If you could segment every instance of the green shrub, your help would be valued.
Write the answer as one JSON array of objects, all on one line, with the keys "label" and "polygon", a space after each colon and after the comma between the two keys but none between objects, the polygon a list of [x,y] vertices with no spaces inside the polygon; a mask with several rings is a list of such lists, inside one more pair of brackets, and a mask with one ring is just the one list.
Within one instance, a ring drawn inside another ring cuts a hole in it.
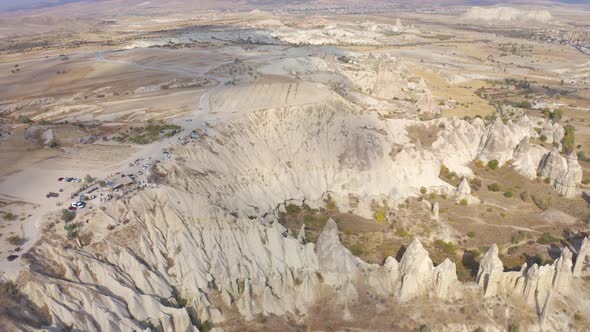
[{"label": "green shrub", "polygon": [[365,252],[364,248],[363,248],[359,245],[353,245],[350,249],[351,253],[355,256],[359,256],[364,254]]},{"label": "green shrub", "polygon": [[545,142],[547,141],[547,137],[544,135],[540,135],[539,139],[541,142]]},{"label": "green shrub", "polygon": [[62,209],[61,214],[61,219],[65,222],[70,222],[70,221],[74,220],[76,214],[72,211],[70,211],[67,209]]},{"label": "green shrub", "polygon": [[439,173],[439,177],[443,177],[448,179],[452,179],[454,176],[455,175],[454,172],[450,172],[450,170],[443,164],[441,164]]},{"label": "green shrub", "polygon": [[555,110],[550,114],[550,118],[555,122],[559,122],[562,119],[563,115],[563,111],[558,109],[559,110]]},{"label": "green shrub", "polygon": [[466,235],[471,238],[474,238],[476,235],[476,233],[474,232],[468,232]]},{"label": "green shrub", "polygon": [[374,214],[374,218],[378,221],[380,222],[384,222],[386,218],[385,213],[385,209],[383,208],[378,208],[375,212]]},{"label": "green shrub", "polygon": [[69,231],[73,230],[79,226],[75,223],[66,223],[64,226],[64,230]]},{"label": "green shrub", "polygon": [[411,235],[404,229],[402,228],[399,228],[398,230],[397,228],[396,234],[401,237],[407,237]]},{"label": "green shrub", "polygon": [[587,185],[589,185],[590,183],[590,178],[586,178],[582,180],[582,184]]},{"label": "green shrub", "polygon": [[337,205],[335,201],[334,201],[330,195],[328,195],[328,199],[324,202],[326,202],[326,206],[325,206],[327,210],[335,210],[337,209]]},{"label": "green shrub", "polygon": [[187,306],[188,302],[188,300],[179,296],[178,295],[177,299],[176,299],[178,304],[180,308],[183,308]]},{"label": "green shrub", "polygon": [[530,199],[530,196],[528,192],[526,191],[522,192],[521,191],[520,196],[521,200],[526,202],[527,201]]},{"label": "green shrub", "polygon": [[481,180],[477,178],[474,178],[469,181],[470,186],[473,191],[478,191],[482,185],[482,184]]},{"label": "green shrub", "polygon": [[494,192],[498,192],[500,189],[500,187],[498,183],[493,183],[489,185],[488,186],[488,190]]},{"label": "green shrub", "polygon": [[519,325],[515,324],[511,324],[509,327],[509,332],[520,332]]},{"label": "green shrub", "polygon": [[10,243],[12,245],[17,246],[21,244],[23,240],[20,236],[16,235],[12,235],[14,236],[11,236],[6,239],[8,243]]},{"label": "green shrub", "polygon": [[425,187],[421,187],[420,189],[420,193],[423,194],[423,195],[427,193],[427,189]]},{"label": "green shrub", "polygon": [[98,182],[98,184],[99,186],[104,188],[105,186],[106,188],[106,182],[102,180]]},{"label": "green shrub", "polygon": [[520,243],[521,242],[525,239],[525,233],[521,231],[518,231],[511,239],[511,243],[516,244]]},{"label": "green shrub", "polygon": [[547,245],[553,243],[559,242],[560,240],[561,239],[554,236],[550,233],[549,232],[545,232],[537,239],[537,243]]},{"label": "green shrub", "polygon": [[513,195],[513,193],[509,191],[506,192],[502,195],[507,198],[511,198]]},{"label": "green shrub", "polygon": [[14,213],[6,212],[8,213],[4,213],[3,218],[4,220],[9,221],[13,221],[17,219],[17,215],[13,214]]},{"label": "green shrub", "polygon": [[421,332],[431,332],[432,330],[432,329],[429,325],[423,324],[425,325],[421,325],[418,331]]},{"label": "green shrub", "polygon": [[491,160],[487,163],[487,167],[492,170],[498,169],[497,168],[499,164],[500,163],[496,160]]},{"label": "green shrub", "polygon": [[484,167],[483,161],[481,160],[477,160],[475,164],[477,166],[475,167],[482,168]]},{"label": "green shrub", "polygon": [[553,199],[550,196],[544,199],[536,196],[532,196],[532,199],[536,206],[542,210],[546,210],[552,207],[553,203]]},{"label": "green shrub", "polygon": [[510,255],[512,255],[518,251],[519,247],[520,246],[512,246],[507,249],[507,253]]},{"label": "green shrub", "polygon": [[461,199],[459,203],[461,206],[466,206],[468,205],[468,201],[465,199]]},{"label": "green shrub", "polygon": [[528,101],[520,101],[522,102],[518,102],[512,103],[512,106],[515,107],[519,108],[530,109],[532,106],[530,102]]},{"label": "green shrub", "polygon": [[543,114],[545,118],[550,118],[551,114],[551,112],[548,108],[544,108],[546,109],[543,109]]},{"label": "green shrub", "polygon": [[549,177],[547,177],[543,179],[543,182],[547,184],[550,184],[551,182],[551,178]]},{"label": "green shrub", "polygon": [[22,123],[26,124],[30,124],[34,122],[29,118],[23,115],[20,115],[19,117],[19,121]]},{"label": "green shrub", "polygon": [[203,332],[208,332],[212,330],[214,326],[213,323],[208,320],[202,322],[199,327],[199,330]]},{"label": "green shrub", "polygon": [[446,242],[441,240],[437,240],[433,243],[435,247],[441,250],[446,254],[451,256],[455,256],[456,255],[457,247],[454,243],[450,242]]},{"label": "green shrub", "polygon": [[288,204],[286,207],[286,211],[288,215],[295,215],[299,213],[301,209],[300,207],[294,204]]},{"label": "green shrub", "polygon": [[565,130],[565,134],[561,142],[562,144],[562,151],[564,154],[568,154],[574,151],[575,145],[575,128],[571,124],[567,124],[564,128]]}]

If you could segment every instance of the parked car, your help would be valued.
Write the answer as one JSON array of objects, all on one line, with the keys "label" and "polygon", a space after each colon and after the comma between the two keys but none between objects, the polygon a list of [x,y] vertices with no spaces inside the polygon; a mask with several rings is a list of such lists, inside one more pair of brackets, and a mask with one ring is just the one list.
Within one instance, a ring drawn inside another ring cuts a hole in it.
[{"label": "parked car", "polygon": [[84,208],[86,205],[86,203],[81,201],[76,201],[78,202],[73,202],[72,201],[71,206],[77,209],[82,208]]}]

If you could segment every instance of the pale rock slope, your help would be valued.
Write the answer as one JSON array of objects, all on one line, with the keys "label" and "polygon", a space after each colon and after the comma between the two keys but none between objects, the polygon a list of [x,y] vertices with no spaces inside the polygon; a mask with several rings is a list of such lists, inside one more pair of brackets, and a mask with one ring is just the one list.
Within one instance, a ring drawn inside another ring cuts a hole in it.
[{"label": "pale rock slope", "polygon": [[499,117],[492,123],[493,124],[485,129],[478,150],[478,158],[484,162],[487,162],[491,160],[497,160],[501,166],[502,165],[512,159],[515,147],[519,144],[529,130],[529,128],[524,128],[514,124],[510,121],[505,125]]},{"label": "pale rock slope", "polygon": [[513,165],[516,171],[525,176],[533,180],[537,175],[537,170],[542,159],[548,151],[542,146],[536,145],[530,143],[529,137],[524,137],[515,149],[513,159]]},{"label": "pale rock slope", "polygon": [[[31,267],[17,281],[38,307],[44,308],[53,329],[69,328],[87,331],[134,331],[148,329],[171,331],[192,331],[199,321],[224,322],[232,311],[249,321],[258,315],[274,315],[302,319],[314,303],[326,294],[333,294],[344,319],[355,319],[351,306],[358,298],[360,290],[395,301],[403,302],[422,297],[459,301],[468,287],[458,282],[454,263],[447,259],[436,267],[421,243],[415,239],[399,261],[389,256],[383,265],[368,264],[356,257],[340,243],[336,222],[328,221],[316,244],[306,242],[304,228],[296,239],[277,221],[277,215],[287,202],[321,207],[326,193],[330,193],[341,209],[368,216],[372,199],[386,199],[393,203],[419,194],[421,188],[452,194],[456,189],[437,177],[443,162],[453,169],[466,171],[468,163],[482,156],[499,158],[507,162],[530,128],[497,121],[486,127],[482,121],[443,120],[419,121],[380,118],[375,112],[362,112],[341,100],[322,104],[296,106],[252,112],[210,129],[203,141],[175,149],[177,159],[161,166],[161,171],[167,174],[163,186],[139,191],[117,205],[129,212],[129,224],[85,248],[62,244],[63,238],[47,236],[26,255]],[[518,272],[504,272],[495,246],[484,256],[477,279],[484,295],[504,294],[525,299],[533,307],[544,307],[550,291],[565,295],[573,275],[585,275],[588,252],[586,243],[572,272],[571,255],[565,250],[553,265],[524,267]],[[433,144],[423,145],[410,134],[411,126],[439,128]],[[567,178],[559,184],[569,187],[569,179],[579,179],[576,163],[570,158],[572,164],[565,167]],[[568,319],[551,315],[546,322],[556,330],[563,329]],[[349,194],[359,198],[359,207],[348,206]],[[465,183],[458,194],[465,195],[470,191]],[[557,163],[564,162],[553,156]]]}]

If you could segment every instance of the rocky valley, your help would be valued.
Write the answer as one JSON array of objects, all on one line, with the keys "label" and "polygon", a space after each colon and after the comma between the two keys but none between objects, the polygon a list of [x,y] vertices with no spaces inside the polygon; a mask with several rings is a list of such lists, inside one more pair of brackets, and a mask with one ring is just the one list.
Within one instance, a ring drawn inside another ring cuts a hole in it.
[{"label": "rocky valley", "polygon": [[96,1],[20,10],[0,14],[0,155],[0,331],[590,331],[590,61],[584,42],[560,42],[540,36],[554,30],[572,37],[580,33],[579,17],[588,18],[587,6],[539,3],[510,7],[472,7],[460,2],[445,5],[413,4],[410,9],[383,4],[288,3],[283,9],[275,3],[236,2],[219,4],[203,3],[201,8],[179,1],[169,8],[148,2],[119,7],[116,1]]}]

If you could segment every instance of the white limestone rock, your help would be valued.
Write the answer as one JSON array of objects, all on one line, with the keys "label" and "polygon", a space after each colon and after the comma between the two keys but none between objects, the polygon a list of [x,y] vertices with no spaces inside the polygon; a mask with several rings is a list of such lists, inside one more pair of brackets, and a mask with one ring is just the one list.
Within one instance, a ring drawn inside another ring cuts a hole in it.
[{"label": "white limestone rock", "polygon": [[539,164],[537,171],[537,173],[540,177],[545,178],[549,177],[552,183],[558,178],[566,173],[568,168],[566,159],[561,156],[557,148],[558,147],[553,147],[551,151],[543,156]]},{"label": "white limestone rock", "polygon": [[560,292],[565,293],[569,291],[573,276],[573,272],[572,253],[566,246],[562,251],[561,255],[553,264],[555,272],[552,282],[552,286]]},{"label": "white limestone rock", "polygon": [[452,295],[451,291],[453,290],[457,281],[456,268],[456,264],[449,259],[447,257],[442,263],[435,267],[434,272],[434,283],[435,281],[434,289],[438,297],[446,299]]},{"label": "white limestone rock", "polygon": [[548,121],[549,122],[546,122],[540,133],[540,136],[544,136],[546,139],[546,143],[560,143],[563,138],[565,134],[565,130],[562,126],[557,123],[552,123]]},{"label": "white limestone rock", "polygon": [[461,182],[457,188],[455,192],[456,201],[459,202],[462,200],[466,200],[468,204],[477,204],[480,202],[479,199],[471,195],[471,190],[470,185],[467,179],[468,178],[463,178]]},{"label": "white limestone rock", "polygon": [[480,118],[475,118],[472,123],[465,121],[455,119],[450,121],[444,119],[436,120],[437,127],[444,127],[433,144],[431,149],[436,157],[441,160],[444,165],[458,174],[466,176],[472,176],[472,171],[465,165],[477,157],[478,146],[485,126],[483,122]]},{"label": "white limestone rock", "polygon": [[504,269],[502,261],[498,258],[498,248],[496,244],[493,244],[491,248],[485,253],[480,262],[478,271],[476,281],[484,291],[484,296],[489,297],[496,296],[498,289],[498,284],[502,278],[502,274]]},{"label": "white limestone rock", "polygon": [[480,143],[478,149],[477,158],[485,162],[492,160],[497,160],[500,166],[512,159],[514,148],[519,144],[523,137],[522,128],[516,129],[514,125],[510,126],[504,124],[500,118],[497,118],[492,124],[485,129]]},{"label": "white limestone rock", "polygon": [[[419,240],[415,239],[408,247],[404,253],[399,264],[399,284],[397,293],[400,301],[407,301],[413,298],[433,293],[442,298],[448,298],[452,292],[451,289],[454,287],[457,280],[455,264],[448,259],[436,267],[434,267],[428,253],[423,247]],[[389,263],[390,269],[395,269],[395,264]]]},{"label": "white limestone rock", "polygon": [[400,270],[401,282],[398,292],[400,301],[406,301],[420,295],[424,294],[432,287],[433,279],[433,273],[434,269],[432,260],[431,260],[427,251],[423,247],[419,240],[415,239],[408,247],[404,253],[400,262]]},{"label": "white limestone rock", "polygon": [[297,239],[301,244],[305,244],[306,242],[306,237],[305,230],[306,232],[305,224],[302,224],[302,225],[298,234]]},{"label": "white limestone rock", "polygon": [[526,136],[533,138],[537,138],[539,135],[535,129],[536,124],[525,114],[525,115],[520,118],[517,122],[516,125],[521,131],[521,135]]},{"label": "white limestone rock", "polygon": [[440,203],[436,202],[432,205],[432,215],[434,219],[439,219],[439,211],[440,209],[439,204]]},{"label": "white limestone rock", "polygon": [[566,157],[567,163],[567,169],[561,174],[556,177],[554,185],[556,192],[563,196],[567,198],[573,198],[577,195],[577,191],[576,186],[582,182],[583,171],[581,167],[578,162],[577,154],[573,151]]},{"label": "white limestone rock", "polygon": [[338,228],[335,221],[330,218],[318,238],[316,247],[316,251],[318,258],[319,268],[322,273],[328,273],[344,275],[351,275],[358,272],[362,268],[366,266],[366,263],[356,257],[347,249],[341,244],[339,237]]},{"label": "white limestone rock", "polygon": [[418,87],[422,92],[422,93],[416,104],[417,109],[419,114],[434,115],[440,113],[440,109],[438,107],[430,90],[422,78]]},{"label": "white limestone rock", "polygon": [[590,236],[583,239],[581,246],[577,254],[575,265],[573,271],[573,277],[579,277],[590,276]]},{"label": "white limestone rock", "polygon": [[540,146],[536,145],[530,143],[528,135],[521,140],[521,141],[515,149],[512,164],[515,170],[524,176],[528,177],[530,179],[534,179],[537,175],[538,168],[542,158],[548,151],[544,148]]}]

